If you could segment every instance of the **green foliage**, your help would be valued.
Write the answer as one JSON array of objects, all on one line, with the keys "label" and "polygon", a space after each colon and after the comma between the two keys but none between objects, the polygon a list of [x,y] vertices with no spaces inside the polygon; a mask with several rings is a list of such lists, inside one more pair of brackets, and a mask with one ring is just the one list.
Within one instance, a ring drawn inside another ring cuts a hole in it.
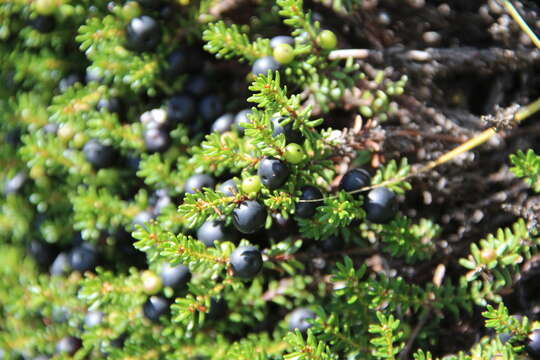
[{"label": "green foliage", "polygon": [[525,153],[520,150],[515,154],[510,155],[510,161],[514,166],[510,169],[517,177],[524,178],[528,185],[532,187],[535,192],[540,192],[540,157],[531,148]]}]

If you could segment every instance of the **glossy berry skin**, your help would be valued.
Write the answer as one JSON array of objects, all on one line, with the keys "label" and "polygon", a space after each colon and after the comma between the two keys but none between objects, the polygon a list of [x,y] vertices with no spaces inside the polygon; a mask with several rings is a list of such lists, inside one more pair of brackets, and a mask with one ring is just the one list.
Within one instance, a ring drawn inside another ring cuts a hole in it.
[{"label": "glossy berry skin", "polygon": [[249,200],[241,203],[237,206],[233,212],[233,223],[237,230],[245,234],[249,234],[254,233],[264,227],[266,221],[267,211],[265,207],[258,202],[253,200]]},{"label": "glossy berry skin", "polygon": [[160,275],[163,285],[178,290],[186,287],[191,278],[191,273],[188,267],[180,264],[175,266],[166,263],[161,266]]},{"label": "glossy berry skin", "polygon": [[[304,218],[310,218],[314,216],[316,212],[318,206],[322,205],[322,201],[318,201],[314,202],[301,202],[297,203],[295,212],[297,217]],[[321,199],[323,196],[321,191],[317,188],[309,185],[302,188],[302,193],[299,199],[302,200],[310,200]]]},{"label": "glossy berry skin", "polygon": [[290,314],[288,326],[290,331],[297,329],[304,335],[312,325],[306,320],[313,319],[316,317],[314,312],[306,308],[298,308]]},{"label": "glossy berry skin", "polygon": [[273,131],[271,136],[276,137],[280,134],[284,134],[287,143],[297,143],[301,142],[301,135],[299,131],[293,129],[292,121],[284,125],[279,124],[286,118],[280,117],[275,117],[271,119],[272,127]]},{"label": "glossy berry skin", "polygon": [[276,189],[280,187],[286,182],[289,175],[290,171],[286,164],[280,160],[271,158],[265,158],[259,163],[258,174],[260,180],[264,186],[271,190]]},{"label": "glossy berry skin", "polygon": [[27,176],[26,172],[22,171],[20,171],[11,178],[5,183],[3,191],[5,195],[13,194],[18,192],[23,187],[26,182],[27,178]]},{"label": "glossy berry skin", "polygon": [[143,305],[143,313],[146,318],[154,322],[158,322],[160,317],[168,313],[169,309],[169,305],[168,301],[164,298],[160,296],[150,296],[147,300]]},{"label": "glossy berry skin", "polygon": [[254,195],[258,193],[262,187],[261,183],[261,179],[257,176],[252,176],[245,178],[242,182],[242,191],[250,195]]},{"label": "glossy berry skin", "polygon": [[138,52],[153,51],[161,41],[161,29],[156,20],[149,16],[144,15],[132,19],[129,23],[126,30],[126,47],[130,50]]},{"label": "glossy berry skin", "polygon": [[252,113],[252,110],[248,109],[244,109],[237,113],[235,117],[234,122],[238,131],[241,135],[243,135],[245,130],[241,125],[243,123],[250,123],[250,121],[248,117],[248,115]]},{"label": "glossy berry skin", "polygon": [[294,50],[291,45],[287,44],[281,44],[277,46],[276,46],[273,51],[273,56],[274,58],[278,63],[283,65],[288,64],[293,61],[295,56],[294,51]]},{"label": "glossy berry skin", "polygon": [[305,153],[302,147],[299,145],[295,143],[289,143],[285,148],[284,157],[286,161],[292,164],[298,164],[302,162],[305,158]]},{"label": "glossy berry skin", "polygon": [[184,187],[184,191],[190,194],[194,194],[199,191],[200,191],[204,188],[209,188],[213,189],[215,185],[215,180],[211,176],[204,174],[195,174],[187,179]]},{"label": "glossy berry skin", "polygon": [[84,324],[86,328],[89,328],[97,326],[102,323],[104,316],[103,312],[99,311],[88,311],[85,316],[84,320]]},{"label": "glossy berry skin", "polygon": [[55,18],[54,16],[44,15],[40,15],[33,19],[30,23],[30,24],[34,29],[43,34],[46,34],[52,32],[56,24]]},{"label": "glossy berry skin", "polygon": [[277,70],[280,68],[280,64],[271,56],[266,56],[261,58],[260,58],[255,61],[252,67],[252,73],[256,76],[260,74],[267,75],[268,71],[272,71],[272,72]]},{"label": "glossy berry skin", "polygon": [[289,36],[279,35],[281,36],[276,36],[271,39],[270,41],[270,45],[272,49],[273,49],[279,45],[282,44],[287,44],[291,46],[295,45],[294,44],[294,38],[290,36]]},{"label": "glossy berry skin", "polygon": [[141,273],[141,278],[143,289],[146,294],[153,295],[157,294],[162,289],[163,285],[161,278],[151,270],[146,270]]},{"label": "glossy berry skin", "polygon": [[73,73],[60,80],[59,84],[59,88],[60,92],[65,92],[66,90],[72,86],[77,83],[83,83],[83,79],[79,74],[75,73]]},{"label": "glossy berry skin", "polygon": [[234,122],[234,115],[230,113],[226,113],[218,117],[213,123],[211,127],[211,132],[217,132],[221,134],[226,133],[224,132],[230,131]]},{"label": "glossy berry skin", "polygon": [[86,159],[95,169],[99,169],[108,167],[112,165],[114,157],[114,155],[112,147],[103,144],[95,139],[91,139],[84,145],[83,149],[83,153]]},{"label": "glossy berry skin", "polygon": [[381,224],[385,224],[391,221],[395,216],[397,212],[397,205],[395,193],[384,187],[379,187],[371,190],[367,195],[365,201],[366,218],[373,223]]},{"label": "glossy berry skin", "polygon": [[357,190],[370,185],[371,177],[367,171],[359,168],[355,168],[348,171],[343,177],[340,182],[339,187],[342,190],[349,192]]},{"label": "glossy berry skin", "polygon": [[167,117],[170,122],[175,123],[182,123],[186,124],[194,119],[196,114],[196,106],[195,102],[191,96],[185,95],[178,95],[171,97],[167,104]]},{"label": "glossy berry skin", "polygon": [[539,329],[532,331],[529,335],[528,340],[528,344],[526,345],[526,349],[527,353],[531,356],[532,359],[540,359],[540,329]]},{"label": "glossy berry skin", "polygon": [[324,30],[319,34],[318,39],[319,44],[323,49],[328,50],[332,50],[336,48],[337,44],[337,40],[336,36],[332,31],[328,30]]},{"label": "glossy berry skin", "polygon": [[82,345],[82,341],[78,338],[71,336],[66,336],[58,341],[55,348],[56,353],[62,353],[67,354],[70,356],[74,355],[81,347]]},{"label": "glossy berry skin", "polygon": [[152,213],[149,211],[144,210],[135,215],[135,216],[132,221],[132,225],[139,225],[143,227],[145,229],[147,229],[147,224],[154,218]]},{"label": "glossy berry skin", "polygon": [[261,252],[257,249],[251,246],[240,246],[232,253],[229,260],[233,270],[234,276],[245,279],[252,279],[261,271],[263,263]]},{"label": "glossy berry skin", "polygon": [[214,245],[215,241],[232,241],[233,237],[231,233],[227,231],[224,221],[214,220],[212,221],[207,221],[201,225],[197,231],[197,239],[202,242],[209,247]]},{"label": "glossy berry skin", "polygon": [[160,128],[150,128],[145,130],[143,134],[144,143],[147,151],[151,153],[162,152],[166,151],[169,148],[171,141],[169,133],[166,129]]},{"label": "glossy berry skin", "polygon": [[123,107],[121,102],[119,98],[115,97],[110,97],[112,98],[106,98],[99,100],[96,106],[96,110],[98,111],[102,111],[103,109],[109,112],[110,113],[114,113],[121,114],[123,111]]},{"label": "glossy berry skin", "polygon": [[199,102],[198,107],[198,111],[203,120],[207,122],[213,121],[219,116],[223,113],[224,108],[222,99],[216,95],[207,95]]},{"label": "glossy berry skin", "polygon": [[83,272],[91,270],[96,266],[98,254],[94,246],[88,243],[84,243],[72,249],[70,256],[70,262],[72,269],[78,271]]},{"label": "glossy berry skin", "polygon": [[51,266],[49,271],[52,277],[53,276],[62,276],[68,274],[71,270],[70,260],[68,254],[64,252],[62,252],[56,257]]},{"label": "glossy berry skin", "polygon": [[221,192],[226,196],[234,196],[238,193],[238,189],[236,183],[234,179],[229,179],[224,182],[218,187],[217,191]]}]

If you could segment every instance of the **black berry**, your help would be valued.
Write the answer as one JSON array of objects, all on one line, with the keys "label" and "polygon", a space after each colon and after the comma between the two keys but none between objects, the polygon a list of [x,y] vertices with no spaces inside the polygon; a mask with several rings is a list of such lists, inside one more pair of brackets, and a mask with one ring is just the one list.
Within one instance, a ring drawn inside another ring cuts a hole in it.
[{"label": "black berry", "polygon": [[528,343],[526,346],[526,350],[529,355],[534,359],[540,359],[540,329],[536,329],[529,334]]},{"label": "black berry", "polygon": [[104,315],[101,311],[88,311],[84,319],[84,323],[85,327],[89,328],[97,326],[103,321]]},{"label": "black berry", "polygon": [[59,128],[59,125],[55,123],[47,123],[42,129],[45,134],[51,134],[56,135]]},{"label": "black berry", "polygon": [[349,192],[354,191],[359,189],[370,185],[371,178],[368,172],[364,169],[354,168],[356,169],[349,170],[343,177],[340,182],[339,187],[342,190]]},{"label": "black berry", "polygon": [[142,226],[145,229],[147,229],[147,225],[154,217],[154,215],[149,211],[143,210],[136,215],[132,221],[132,226],[138,225]]},{"label": "black berry", "polygon": [[237,184],[236,183],[234,179],[228,179],[220,185],[216,190],[222,193],[226,196],[235,196],[238,192]]},{"label": "black berry", "polygon": [[191,278],[191,273],[188,267],[180,264],[175,266],[165,263],[161,268],[160,275],[163,285],[170,287],[174,289],[181,289],[185,287]]},{"label": "black berry", "polygon": [[172,97],[169,101],[167,105],[167,116],[170,121],[174,123],[187,123],[193,120],[196,114],[195,103],[192,97],[187,95],[177,95]]},{"label": "black berry", "polygon": [[71,251],[70,256],[70,262],[72,269],[78,271],[83,272],[91,270],[96,266],[97,258],[97,252],[92,244],[85,243],[76,247]]},{"label": "black berry", "polygon": [[274,37],[270,40],[270,44],[271,48],[275,48],[278,45],[283,44],[287,44],[291,46],[295,45],[294,44],[294,38],[290,36],[279,35]]},{"label": "black berry", "polygon": [[312,325],[307,320],[315,318],[315,313],[307,308],[299,308],[295,310],[290,314],[289,323],[289,331],[293,331],[297,328],[301,333],[305,334]]},{"label": "black berry", "polygon": [[332,236],[330,237],[325,239],[320,242],[320,248],[325,252],[333,252],[338,251],[342,249],[344,245],[344,241],[342,237],[338,236]]},{"label": "black berry", "polygon": [[216,320],[224,316],[227,311],[227,304],[222,296],[219,300],[215,300],[217,299],[215,297],[211,297],[209,312],[207,314],[208,319],[212,320]]},{"label": "black berry", "polygon": [[119,98],[115,97],[109,97],[111,98],[106,98],[99,100],[96,106],[96,108],[99,112],[103,109],[109,112],[110,113],[114,113],[121,114],[123,111],[123,107],[121,102]]},{"label": "black berry", "polygon": [[271,158],[265,158],[260,162],[258,170],[258,174],[261,180],[262,184],[271,190],[277,189],[285,183],[289,175],[290,171],[286,164],[280,160]]},{"label": "black berry", "polygon": [[149,16],[145,15],[131,19],[127,27],[126,36],[126,47],[133,51],[140,52],[151,51],[155,49],[161,40],[161,29],[156,20]]},{"label": "black berry", "polygon": [[282,126],[280,123],[286,119],[283,117],[275,117],[271,119],[273,131],[272,134],[273,137],[277,137],[280,134],[284,134],[287,143],[301,143],[302,141],[301,133],[298,131],[293,129],[292,121]]},{"label": "black berry", "polygon": [[169,305],[168,301],[164,298],[160,296],[150,296],[144,304],[143,307],[143,313],[146,318],[154,322],[158,322],[160,317],[168,313],[169,309]]},{"label": "black berry", "polygon": [[240,124],[245,123],[250,123],[250,121],[248,117],[248,115],[252,113],[252,110],[248,109],[244,109],[237,113],[234,119],[234,124],[235,124],[238,131],[241,135],[243,135],[245,130],[243,126]]},{"label": "black berry", "polygon": [[184,191],[187,193],[194,194],[199,191],[200,191],[204,188],[214,188],[215,184],[215,180],[211,176],[204,174],[195,174],[187,179],[185,184]]},{"label": "black berry", "polygon": [[[303,218],[309,218],[315,215],[317,206],[322,205],[322,201],[314,201],[312,202],[301,202],[297,203],[295,212],[298,217]],[[308,185],[301,189],[302,193],[299,199],[302,200],[310,200],[321,199],[323,196],[321,191],[317,188],[313,186]]]},{"label": "black berry", "polygon": [[174,50],[167,58],[168,67],[165,73],[170,76],[177,76],[183,73],[186,73],[189,69],[189,61],[187,52],[184,50]]},{"label": "black berry", "polygon": [[228,131],[230,131],[232,126],[234,122],[234,115],[229,113],[227,113],[218,117],[213,123],[211,127],[211,131],[213,132],[217,132],[222,134]]},{"label": "black berry", "polygon": [[50,274],[53,276],[62,276],[68,274],[71,270],[70,260],[68,254],[64,252],[62,252],[56,257],[50,268]]},{"label": "black berry", "polygon": [[231,233],[227,230],[223,221],[215,220],[213,221],[207,221],[201,225],[201,226],[197,231],[197,239],[204,243],[207,247],[213,246],[215,241],[232,241],[233,237]]},{"label": "black berry", "polygon": [[83,146],[83,151],[85,158],[94,168],[99,169],[108,167],[112,165],[114,157],[114,152],[112,147],[103,144],[95,139],[91,139]]},{"label": "black berry", "polygon": [[83,83],[83,79],[79,74],[75,73],[73,73],[64,78],[60,80],[59,84],[59,88],[60,92],[64,92],[69,88],[75,84],[78,83]]},{"label": "black berry", "polygon": [[30,23],[30,25],[39,32],[44,34],[49,33],[54,29],[56,23],[55,18],[54,16],[50,15],[40,15],[33,19]]},{"label": "black berry", "polygon": [[242,233],[247,234],[254,233],[264,227],[267,215],[267,211],[265,207],[258,202],[253,200],[249,200],[241,203],[237,206],[233,212],[233,223],[237,230]]},{"label": "black berry", "polygon": [[145,130],[143,134],[144,143],[147,151],[151,153],[160,152],[164,152],[170,147],[171,139],[167,130],[163,128],[150,128]]},{"label": "black berry", "polygon": [[365,208],[368,220],[378,224],[386,224],[394,218],[397,212],[397,203],[395,194],[387,188],[383,187],[378,187],[370,191],[366,197],[365,202]]},{"label": "black berry", "polygon": [[252,279],[259,273],[262,268],[263,262],[261,252],[257,249],[251,246],[240,246],[231,254],[230,259],[230,263],[234,272],[234,276],[246,279]]},{"label": "black berry", "polygon": [[214,121],[217,117],[223,113],[223,108],[224,108],[222,99],[216,95],[208,95],[203,98],[198,105],[198,109],[199,113],[203,120],[207,122]]},{"label": "black berry", "polygon": [[211,90],[210,83],[206,77],[202,75],[191,75],[186,81],[184,89],[189,93],[194,96],[199,98],[205,95]]},{"label": "black berry", "polygon": [[280,68],[280,64],[271,56],[265,56],[255,61],[252,67],[252,73],[255,75],[264,74],[262,75],[267,75],[268,71],[272,71],[272,72],[277,70]]},{"label": "black berry", "polygon": [[52,245],[36,240],[32,240],[29,245],[28,250],[29,254],[33,257],[40,266],[45,268],[51,265],[56,256],[57,252],[56,248]]},{"label": "black berry", "polygon": [[6,182],[4,186],[4,194],[7,195],[17,193],[23,187],[26,182],[27,178],[27,174],[23,171],[20,171],[7,181]]},{"label": "black berry", "polygon": [[67,336],[63,338],[56,344],[56,345],[55,349],[56,353],[65,353],[71,356],[75,354],[81,347],[82,345],[82,341],[78,338],[71,336]]}]

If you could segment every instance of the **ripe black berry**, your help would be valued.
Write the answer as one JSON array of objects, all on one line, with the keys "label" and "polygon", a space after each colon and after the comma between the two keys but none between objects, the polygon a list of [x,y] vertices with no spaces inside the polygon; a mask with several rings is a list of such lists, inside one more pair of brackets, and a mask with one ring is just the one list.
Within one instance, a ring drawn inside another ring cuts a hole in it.
[{"label": "ripe black berry", "polygon": [[250,121],[248,117],[248,115],[252,113],[252,110],[248,109],[244,109],[237,113],[234,119],[234,123],[239,133],[243,136],[245,128],[240,125],[243,123],[250,123]]},{"label": "ripe black berry", "polygon": [[358,168],[354,168],[356,169],[349,170],[343,177],[340,182],[339,187],[342,190],[349,192],[354,191],[359,189],[370,185],[371,178],[369,174],[366,170]]},{"label": "ripe black berry", "polygon": [[528,339],[528,343],[526,347],[526,350],[529,355],[534,359],[540,359],[540,329],[539,329],[532,331]]},{"label": "ripe black berry", "polygon": [[320,242],[320,248],[325,252],[333,252],[338,251],[342,249],[344,245],[344,241],[342,237],[340,236],[332,236],[330,237],[325,239]]},{"label": "ripe black berry", "polygon": [[144,304],[143,307],[143,313],[146,318],[154,322],[158,322],[160,317],[161,316],[166,314],[169,310],[169,305],[168,301],[164,298],[160,296],[150,296]]},{"label": "ripe black berry", "polygon": [[110,113],[114,113],[121,114],[123,110],[123,107],[121,102],[119,98],[115,97],[112,97],[108,98],[100,99],[96,105],[96,109],[97,111],[101,111],[103,109],[107,110]]},{"label": "ripe black berry", "polygon": [[161,214],[162,210],[172,204],[172,200],[165,189],[160,189],[155,192],[150,199],[149,202],[152,207],[152,211],[151,211],[153,216],[156,217]]},{"label": "ripe black berry", "polygon": [[206,77],[202,75],[191,75],[186,81],[184,89],[189,93],[194,96],[199,98],[207,94],[210,90],[210,83]]},{"label": "ripe black berry", "polygon": [[215,180],[211,176],[204,174],[195,174],[187,179],[184,188],[185,193],[194,194],[199,191],[200,191],[204,188],[214,188],[215,184]]},{"label": "ripe black berry", "polygon": [[271,136],[276,137],[280,134],[284,134],[287,143],[302,143],[301,134],[299,131],[293,129],[293,125],[292,122],[287,123],[287,124],[282,126],[280,123],[286,119],[283,117],[275,117],[271,119],[273,131]]},{"label": "ripe black berry", "polygon": [[166,129],[160,128],[150,128],[145,130],[143,134],[144,143],[147,151],[151,153],[158,152],[164,152],[169,148],[171,141],[169,133]]},{"label": "ripe black berry", "polygon": [[50,15],[40,15],[33,19],[30,23],[30,25],[39,32],[44,34],[49,33],[54,29],[56,23],[55,18],[54,16]]},{"label": "ripe black berry", "polygon": [[240,246],[232,253],[230,257],[230,261],[234,274],[234,276],[247,279],[252,279],[259,273],[262,268],[263,262],[261,252],[257,249],[251,246]]},{"label": "ripe black berry", "polygon": [[290,36],[289,36],[279,35],[281,36],[277,36],[273,37],[270,41],[270,44],[271,48],[275,48],[278,45],[283,44],[287,44],[291,46],[295,45],[294,44],[294,38]]},{"label": "ripe black berry", "polygon": [[97,253],[93,245],[87,243],[83,243],[72,250],[70,254],[70,261],[71,267],[75,270],[82,272],[86,271],[91,270],[96,266],[97,258]]},{"label": "ripe black berry", "polygon": [[283,185],[286,181],[290,173],[289,169],[286,164],[281,161],[281,160],[269,158],[265,158],[259,163],[258,176],[260,177],[262,184],[271,190],[278,188]]},{"label": "ripe black berry", "polygon": [[71,356],[75,354],[81,347],[82,345],[82,341],[78,338],[71,336],[67,336],[63,338],[56,344],[56,345],[55,349],[56,353],[65,353]]},{"label": "ripe black berry", "polygon": [[57,251],[52,245],[36,240],[32,240],[29,245],[28,250],[29,254],[33,257],[40,266],[45,268],[51,265],[51,264],[55,258]]},{"label": "ripe black berry", "polygon": [[234,179],[228,179],[220,185],[216,190],[222,193],[226,196],[235,196],[238,192],[237,184],[236,183]]},{"label": "ripe black berry", "polygon": [[103,144],[96,139],[91,139],[83,146],[83,151],[85,158],[94,168],[99,169],[111,166],[113,162],[114,156],[113,147],[109,146]]},{"label": "ripe black berry", "polygon": [[71,271],[70,259],[69,258],[68,254],[64,252],[58,254],[51,266],[49,271],[52,276],[60,276],[65,275]]},{"label": "ripe black berry", "polygon": [[[316,209],[318,206],[322,205],[322,201],[316,201],[312,202],[301,202],[297,203],[295,212],[298,217],[303,218],[309,218],[315,215]],[[308,185],[301,189],[302,193],[299,199],[302,200],[310,200],[321,199],[323,196],[321,191],[317,188],[313,186]]]},{"label": "ripe black berry", "polygon": [[174,50],[167,58],[168,67],[166,71],[166,74],[173,77],[185,73],[189,70],[189,61],[187,52],[184,50]]},{"label": "ripe black berry", "polygon": [[161,40],[161,29],[158,23],[152,17],[145,15],[131,19],[127,27],[126,34],[126,47],[133,51],[140,52],[151,51],[155,49]]},{"label": "ripe black berry", "polygon": [[297,328],[301,333],[305,334],[312,325],[307,320],[315,318],[315,313],[307,308],[299,308],[295,310],[290,314],[289,323],[289,331],[293,331]]},{"label": "ripe black berry", "polygon": [[147,229],[147,224],[154,218],[153,214],[149,211],[144,210],[135,215],[135,216],[132,221],[132,224],[135,229],[135,225],[139,225],[143,227],[145,229]]},{"label": "ripe black berry", "polygon": [[167,105],[167,116],[170,121],[174,123],[183,123],[185,124],[193,120],[195,116],[195,103],[192,97],[187,95],[177,95],[172,97],[171,97]]},{"label": "ripe black berry", "polygon": [[170,287],[174,289],[181,289],[185,287],[191,278],[191,273],[188,267],[180,264],[175,266],[165,263],[161,268],[160,275],[163,285]]},{"label": "ripe black berry", "polygon": [[252,73],[256,76],[260,74],[267,75],[268,71],[272,71],[272,72],[277,70],[280,68],[280,64],[271,56],[265,56],[255,61],[252,67]]},{"label": "ripe black berry", "polygon": [[208,247],[213,246],[215,241],[234,241],[234,236],[226,227],[224,221],[214,220],[212,221],[207,221],[201,225],[201,226],[197,231],[197,239],[202,242]]},{"label": "ripe black berry", "polygon": [[208,95],[203,98],[198,105],[198,109],[199,113],[203,120],[207,122],[214,121],[217,117],[223,113],[223,101],[219,96],[215,95]]},{"label": "ripe black berry", "polygon": [[224,316],[227,311],[227,304],[222,296],[219,300],[218,299],[217,301],[215,297],[211,297],[210,302],[209,312],[207,314],[207,318],[211,320],[216,320]]},{"label": "ripe black berry", "polygon": [[370,221],[379,224],[385,224],[394,218],[397,212],[397,203],[395,194],[390,190],[384,187],[379,187],[370,191],[366,197],[365,204],[365,208],[367,216],[366,218]]},{"label": "ripe black berry", "polygon": [[60,92],[64,92],[69,88],[75,84],[78,83],[83,83],[83,77],[76,73],[73,73],[60,80],[59,84],[59,88]]},{"label": "ripe black berry", "polygon": [[84,319],[84,323],[85,327],[89,328],[94,327],[98,325],[103,321],[104,315],[101,311],[88,311]]},{"label": "ripe black berry", "polygon": [[14,176],[5,183],[4,188],[4,194],[7,195],[11,194],[16,193],[23,187],[27,179],[27,175],[25,171],[20,171]]},{"label": "ripe black berry", "polygon": [[218,117],[213,123],[211,127],[211,132],[217,132],[222,134],[226,132],[231,130],[232,125],[234,122],[234,115],[229,113],[227,113]]},{"label": "ripe black berry", "polygon": [[241,203],[237,206],[233,212],[233,223],[237,230],[243,233],[248,234],[253,233],[259,230],[264,227],[267,215],[267,211],[265,207],[258,202],[253,200],[249,200]]}]

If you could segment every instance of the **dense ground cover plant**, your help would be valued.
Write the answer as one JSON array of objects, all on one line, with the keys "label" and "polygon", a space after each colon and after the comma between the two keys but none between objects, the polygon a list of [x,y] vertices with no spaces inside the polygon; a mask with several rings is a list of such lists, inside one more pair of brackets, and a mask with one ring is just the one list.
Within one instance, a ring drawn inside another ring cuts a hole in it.
[{"label": "dense ground cover plant", "polygon": [[353,1],[307,2],[299,0],[260,1],[160,0],[148,1],[26,0],[0,2],[0,277],[0,359],[276,359],[299,360],[346,359],[485,359],[540,358],[539,279],[540,149],[537,123],[539,43],[534,34],[540,22],[534,3],[525,2]]}]

